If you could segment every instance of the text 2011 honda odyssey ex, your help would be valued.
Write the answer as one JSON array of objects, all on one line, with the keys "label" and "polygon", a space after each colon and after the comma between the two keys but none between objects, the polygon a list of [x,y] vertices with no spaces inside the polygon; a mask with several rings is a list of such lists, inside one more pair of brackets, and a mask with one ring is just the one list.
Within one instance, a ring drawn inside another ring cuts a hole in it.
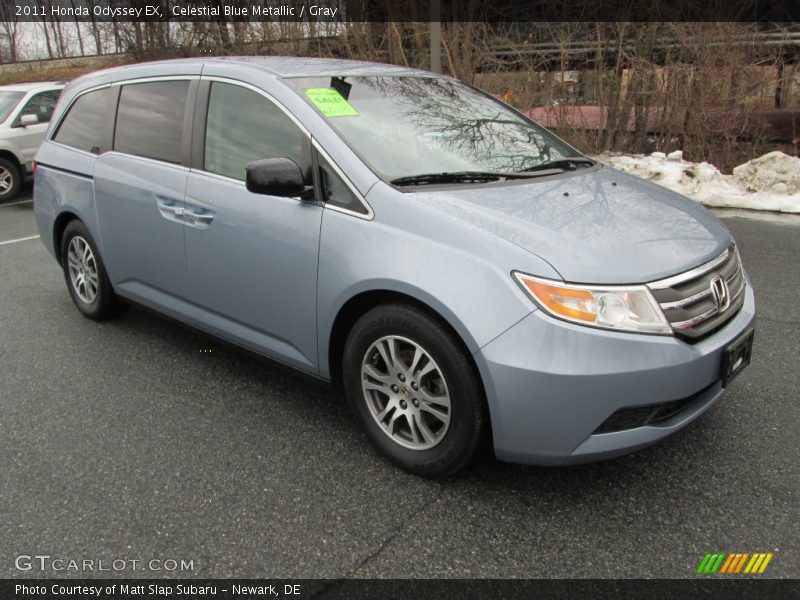
[{"label": "text 2011 honda odyssey ex", "polygon": [[317,377],[342,382],[352,408],[374,444],[396,463],[420,475],[448,475],[469,464],[490,440],[499,459],[521,463],[558,465],[612,457],[651,444],[688,424],[722,396],[725,386],[749,363],[753,337],[754,295],[731,235],[707,210],[682,196],[594,162],[505,104],[457,80],[407,68],[358,62],[275,57],[180,60],[130,66],[89,75],[72,83],[63,93],[45,143],[37,154],[35,213],[43,241],[62,266],[70,294],[81,313],[96,320],[114,315],[123,299],[141,304]]}]

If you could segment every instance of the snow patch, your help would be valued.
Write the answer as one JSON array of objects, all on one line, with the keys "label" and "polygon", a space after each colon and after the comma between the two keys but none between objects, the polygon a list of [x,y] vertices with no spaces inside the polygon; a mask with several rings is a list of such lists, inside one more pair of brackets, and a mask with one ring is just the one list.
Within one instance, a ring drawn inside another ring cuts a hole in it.
[{"label": "snow patch", "polygon": [[717,168],[707,162],[695,163],[684,160],[682,152],[678,150],[666,155],[658,151],[648,155],[636,155],[616,153],[605,153],[595,157],[605,164],[651,181],[696,200],[707,206],[800,213],[800,158],[792,157],[778,151],[769,153],[736,167],[731,175],[722,174]]},{"label": "snow patch", "polygon": [[776,150],[734,168],[733,175],[738,182],[745,186],[748,191],[759,192],[774,192],[782,194],[795,194],[800,192],[800,159],[789,156]]}]

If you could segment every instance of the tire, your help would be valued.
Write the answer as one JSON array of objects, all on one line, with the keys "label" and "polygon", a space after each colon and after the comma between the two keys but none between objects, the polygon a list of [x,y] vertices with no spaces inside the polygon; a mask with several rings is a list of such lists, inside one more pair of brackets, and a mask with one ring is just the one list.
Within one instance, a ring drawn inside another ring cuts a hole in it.
[{"label": "tire", "polygon": [[355,323],[345,343],[342,378],[348,402],[370,439],[389,460],[407,471],[426,477],[448,477],[467,467],[479,457],[487,439],[487,415],[482,386],[469,356],[458,339],[436,318],[411,305],[387,304],[371,309]]},{"label": "tire", "polygon": [[18,195],[22,182],[22,178],[19,167],[12,161],[4,158],[0,158],[0,202],[8,201],[14,198]]},{"label": "tire", "polygon": [[94,320],[104,320],[118,315],[126,306],[115,294],[94,240],[82,221],[74,220],[67,224],[61,239],[61,256],[62,268],[69,292],[75,305],[84,316]]}]

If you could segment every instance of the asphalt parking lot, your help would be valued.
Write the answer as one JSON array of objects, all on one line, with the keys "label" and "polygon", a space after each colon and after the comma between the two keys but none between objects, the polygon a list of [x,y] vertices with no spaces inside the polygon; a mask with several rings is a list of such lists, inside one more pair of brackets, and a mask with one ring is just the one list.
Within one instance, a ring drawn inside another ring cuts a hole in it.
[{"label": "asphalt parking lot", "polygon": [[0,577],[80,575],[67,572],[16,570],[16,556],[42,554],[65,559],[192,560],[194,570],[146,572],[126,568],[103,576],[260,577],[495,577],[692,577],[705,552],[772,552],[775,556],[764,576],[800,577],[800,270],[800,219],[726,217],[755,286],[759,313],[753,363],[732,385],[725,399],[685,431],[647,450],[609,462],[559,469],[523,468],[487,458],[456,481],[431,482],[400,472],[374,453],[336,392],[134,307],[114,322],[91,323],[73,308],[60,271],[38,239],[4,243],[37,234],[30,201],[0,206]]}]

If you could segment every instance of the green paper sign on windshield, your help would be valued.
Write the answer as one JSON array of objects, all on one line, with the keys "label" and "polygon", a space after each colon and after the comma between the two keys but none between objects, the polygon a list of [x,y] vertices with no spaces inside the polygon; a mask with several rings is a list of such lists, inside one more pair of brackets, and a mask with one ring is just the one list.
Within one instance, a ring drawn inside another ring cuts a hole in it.
[{"label": "green paper sign on windshield", "polygon": [[311,88],[306,90],[305,94],[321,112],[325,117],[358,116],[358,112],[355,109],[337,90],[330,88]]}]

